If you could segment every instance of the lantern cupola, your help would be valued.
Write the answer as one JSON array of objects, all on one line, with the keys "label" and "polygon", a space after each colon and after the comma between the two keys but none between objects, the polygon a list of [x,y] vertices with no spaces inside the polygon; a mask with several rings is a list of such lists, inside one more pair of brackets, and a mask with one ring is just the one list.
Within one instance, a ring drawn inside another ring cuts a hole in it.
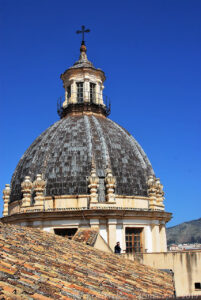
[{"label": "lantern cupola", "polygon": [[103,96],[104,82],[106,78],[104,72],[100,69],[95,68],[93,64],[88,59],[86,54],[87,50],[84,39],[82,41],[80,51],[80,55],[79,60],[74,63],[72,67],[68,68],[60,77],[63,82],[63,86],[65,90],[65,97],[59,101],[58,106],[58,113],[62,119],[63,118],[70,113],[73,114],[82,112],[89,113],[91,112],[105,115],[105,116],[109,115],[110,111],[110,107],[109,100],[106,96]]}]

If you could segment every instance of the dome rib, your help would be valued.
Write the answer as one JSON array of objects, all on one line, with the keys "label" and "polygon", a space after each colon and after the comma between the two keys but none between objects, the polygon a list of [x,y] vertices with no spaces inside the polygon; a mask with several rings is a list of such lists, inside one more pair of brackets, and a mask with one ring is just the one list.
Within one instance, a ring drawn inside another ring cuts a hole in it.
[{"label": "dome rib", "polygon": [[[54,131],[52,135],[51,133],[51,136],[48,142],[48,151],[46,151],[46,153],[44,155],[44,160],[41,170],[41,174],[45,176],[47,165],[48,159],[50,156],[50,154],[54,145],[52,143],[56,135],[57,131],[55,131],[55,133]],[[56,123],[58,124],[57,129],[58,130],[62,123],[59,121]],[[42,143],[45,144],[45,143],[46,142]]]},{"label": "dome rib", "polygon": [[[11,197],[10,195],[11,202],[15,200],[16,200],[16,196],[14,195],[17,195],[17,201],[21,199],[21,184],[25,177],[26,176],[30,176],[32,180],[36,178],[33,177],[34,170],[33,169],[33,162],[34,160],[32,158],[33,156],[32,152],[35,152],[34,156],[35,154],[36,156],[38,152],[35,149],[37,145],[37,149],[39,149],[42,142],[43,144],[45,139],[46,141],[46,136],[50,137],[48,136],[53,132],[51,131],[57,130],[57,127],[60,121],[58,121],[51,126],[47,129],[38,137],[36,139],[31,145],[25,152],[21,158],[15,170],[11,180]],[[31,161],[31,167],[29,170],[29,165]],[[39,169],[37,173],[41,173]]]},{"label": "dome rib", "polygon": [[138,195],[143,196],[147,196],[147,177],[154,173],[149,161],[141,147],[129,133],[111,120],[97,115],[82,115],[80,114],[61,119],[45,131],[35,140],[22,157],[13,175],[11,183],[11,201],[21,200],[21,184],[26,176],[30,176],[31,180],[35,180],[37,174],[42,173],[47,182],[46,189],[46,196],[61,195],[75,195],[88,193],[88,184],[87,177],[90,176],[92,159],[94,157],[98,176],[104,178],[105,176],[105,167],[110,166],[117,182],[116,194],[134,196]]},{"label": "dome rib", "polygon": [[107,144],[106,144],[104,136],[103,131],[99,122],[98,119],[93,116],[92,115],[92,119],[95,125],[97,132],[99,136],[102,148],[102,155],[104,163],[104,167],[103,165],[102,168],[105,168],[111,165],[111,164],[108,151]]},{"label": "dome rib", "polygon": [[92,140],[91,126],[88,116],[84,115],[84,120],[86,131],[85,129],[86,133],[86,137],[88,146],[88,154],[91,160],[92,160],[93,147]]},{"label": "dome rib", "polygon": [[114,123],[116,127],[118,127],[119,130],[123,133],[126,138],[133,146],[133,147],[135,154],[139,159],[141,163],[142,168],[146,169],[147,167],[143,156],[139,150],[137,141],[129,134],[124,130],[123,130],[121,126],[120,126],[116,123]]}]

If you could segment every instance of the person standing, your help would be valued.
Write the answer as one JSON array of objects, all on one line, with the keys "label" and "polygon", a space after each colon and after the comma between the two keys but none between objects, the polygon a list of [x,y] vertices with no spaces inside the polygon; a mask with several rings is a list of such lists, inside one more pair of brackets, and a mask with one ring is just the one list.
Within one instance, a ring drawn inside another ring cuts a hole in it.
[{"label": "person standing", "polygon": [[117,242],[115,247],[114,248],[114,253],[119,254],[121,254],[121,251],[120,242]]}]

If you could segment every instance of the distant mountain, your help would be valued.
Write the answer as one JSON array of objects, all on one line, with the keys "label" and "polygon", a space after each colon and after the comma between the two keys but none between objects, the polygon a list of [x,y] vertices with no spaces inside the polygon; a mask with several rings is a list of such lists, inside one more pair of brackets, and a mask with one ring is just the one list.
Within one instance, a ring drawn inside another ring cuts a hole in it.
[{"label": "distant mountain", "polygon": [[200,219],[194,220],[187,222],[182,223],[178,225],[168,228],[167,229],[167,241],[168,245],[175,243],[175,244],[186,243],[201,243],[201,217]]}]

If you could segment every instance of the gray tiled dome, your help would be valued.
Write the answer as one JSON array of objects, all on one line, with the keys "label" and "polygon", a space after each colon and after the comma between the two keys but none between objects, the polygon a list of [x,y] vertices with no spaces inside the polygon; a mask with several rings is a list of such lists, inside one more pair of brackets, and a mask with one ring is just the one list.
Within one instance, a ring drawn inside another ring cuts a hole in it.
[{"label": "gray tiled dome", "polygon": [[147,195],[147,186],[146,182],[149,175],[153,174],[153,170],[149,161],[143,150],[133,137],[122,127],[110,120],[101,116],[87,115],[81,115],[77,116],[69,116],[58,121],[41,134],[32,144],[27,150],[19,162],[13,175],[11,183],[11,201],[13,201],[21,199],[21,183],[26,176],[30,176],[33,181],[38,173],[43,175],[47,182],[46,191],[47,196],[55,195],[88,194],[88,187],[87,178],[90,174],[91,169],[92,155],[94,158],[98,176],[104,178],[105,174],[105,167],[110,165],[117,182],[116,194],[123,195]]}]

